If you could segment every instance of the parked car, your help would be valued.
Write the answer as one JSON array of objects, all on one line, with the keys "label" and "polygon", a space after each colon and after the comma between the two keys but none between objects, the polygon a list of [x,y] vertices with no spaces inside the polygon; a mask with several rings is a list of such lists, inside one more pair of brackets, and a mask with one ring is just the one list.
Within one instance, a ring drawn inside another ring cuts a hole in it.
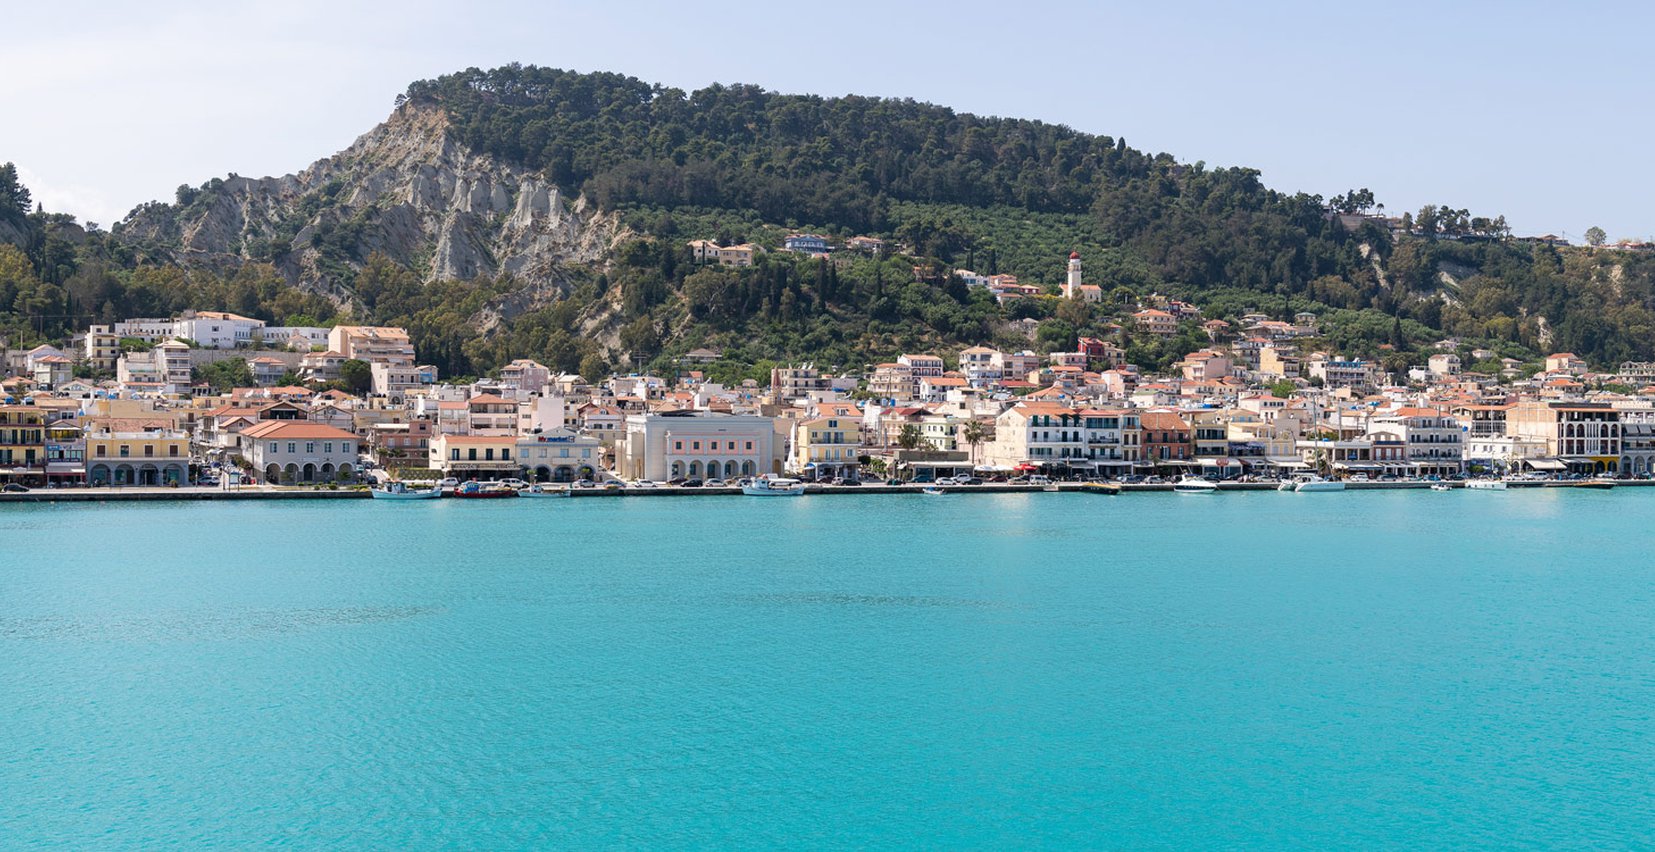
[{"label": "parked car", "polygon": [[597,485],[593,480],[587,479],[581,479],[572,484],[574,488],[587,489],[593,488]]},{"label": "parked car", "polygon": [[519,478],[509,478],[500,480],[500,484],[512,489],[517,490],[528,487],[529,483]]},{"label": "parked car", "polygon": [[1046,485],[1051,484],[1051,480],[1049,476],[1037,474],[1027,477],[1027,483],[1033,485]]},{"label": "parked car", "polygon": [[705,481],[704,486],[710,488],[718,488],[725,487],[725,483],[722,479],[718,479],[709,479]]},{"label": "parked car", "polygon": [[961,485],[981,485],[985,483],[983,479],[973,476],[955,477],[955,483]]},{"label": "parked car", "polygon": [[21,493],[30,491],[32,489],[17,483],[9,483],[4,486],[0,490],[9,493]]},{"label": "parked car", "polygon": [[684,479],[680,484],[680,487],[687,488],[699,488],[703,486],[703,480],[696,478]]},{"label": "parked car", "polygon": [[861,480],[851,477],[841,477],[834,480],[832,484],[839,486],[849,486],[853,487],[862,485]]},{"label": "parked car", "polygon": [[448,477],[441,479],[438,483],[439,488],[457,488],[460,484],[458,479],[454,477]]},{"label": "parked car", "polygon": [[902,480],[898,478],[891,478],[886,480],[884,484],[888,486],[899,486],[904,484]]},{"label": "parked car", "polygon": [[626,484],[630,487],[642,489],[652,489],[658,487],[658,483],[651,480],[643,479]]}]

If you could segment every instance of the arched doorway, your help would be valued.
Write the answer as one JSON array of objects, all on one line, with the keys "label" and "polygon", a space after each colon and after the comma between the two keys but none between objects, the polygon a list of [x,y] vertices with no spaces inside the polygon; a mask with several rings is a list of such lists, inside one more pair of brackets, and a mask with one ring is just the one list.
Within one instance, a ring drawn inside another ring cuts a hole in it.
[{"label": "arched doorway", "polygon": [[574,481],[575,478],[573,469],[565,464],[557,467],[553,472],[551,477],[551,481],[559,483],[566,483]]},{"label": "arched doorway", "polygon": [[699,460],[690,462],[688,472],[689,478],[700,478],[702,475],[702,464]]},{"label": "arched doorway", "polygon": [[334,479],[335,469],[333,463],[324,463],[321,467],[319,472],[321,477],[324,481]]},{"label": "arched doorway", "polygon": [[580,479],[595,479],[595,469],[589,465],[581,465],[578,470]]},{"label": "arched doorway", "polygon": [[269,484],[274,484],[279,482],[281,477],[281,470],[278,465],[271,463],[264,468],[263,477],[265,482]]},{"label": "arched doorway", "polygon": [[314,482],[316,478],[317,468],[313,463],[306,463],[301,470],[302,481],[307,483]]},{"label": "arched doorway", "polygon": [[163,467],[161,474],[163,484],[172,485],[182,485],[186,477],[186,472],[182,465],[175,464],[170,464]]},{"label": "arched doorway", "polygon": [[283,484],[293,484],[299,482],[299,468],[295,463],[290,463],[284,468],[282,480]]},{"label": "arched doorway", "polygon": [[732,479],[736,478],[738,469],[737,464],[734,460],[725,462],[725,470],[724,479]]},{"label": "arched doorway", "polygon": [[741,474],[744,476],[753,476],[755,472],[754,463],[750,460],[742,461],[741,470]]},{"label": "arched doorway", "polygon": [[89,483],[95,486],[100,486],[109,484],[112,477],[112,473],[110,467],[104,464],[98,464],[92,466],[89,470]]},{"label": "arched doorway", "polygon": [[351,464],[345,463],[339,465],[336,472],[336,478],[340,481],[349,481],[353,476],[354,472]]},{"label": "arched doorway", "polygon": [[159,470],[154,464],[145,464],[138,468],[137,473],[138,484],[142,486],[155,486],[160,484]]},{"label": "arched doorway", "polygon": [[542,465],[535,468],[534,479],[537,482],[547,482],[552,480],[552,472],[549,466]]},{"label": "arched doorway", "polygon": [[682,461],[674,461],[671,466],[670,473],[671,478],[676,479],[684,477],[685,469]]}]

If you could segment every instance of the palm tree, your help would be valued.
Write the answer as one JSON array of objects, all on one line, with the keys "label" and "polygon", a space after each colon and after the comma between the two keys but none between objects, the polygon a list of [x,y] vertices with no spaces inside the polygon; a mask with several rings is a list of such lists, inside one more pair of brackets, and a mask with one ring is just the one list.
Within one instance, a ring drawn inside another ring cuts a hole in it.
[{"label": "palm tree", "polygon": [[970,449],[971,462],[975,467],[977,460],[977,447],[984,441],[985,431],[980,420],[972,419],[967,422],[961,430],[961,438],[966,441]]},{"label": "palm tree", "polygon": [[905,450],[913,450],[919,447],[923,440],[919,429],[916,424],[909,423],[902,426],[897,439],[898,446]]}]

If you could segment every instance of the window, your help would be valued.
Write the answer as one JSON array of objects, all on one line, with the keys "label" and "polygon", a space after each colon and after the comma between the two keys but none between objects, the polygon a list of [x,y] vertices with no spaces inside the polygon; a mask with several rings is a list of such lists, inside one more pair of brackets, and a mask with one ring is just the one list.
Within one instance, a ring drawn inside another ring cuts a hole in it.
[{"label": "window", "polygon": [[493,448],[485,448],[485,460],[491,461],[494,460],[494,452]]},{"label": "window", "polygon": [[120,445],[119,450],[119,457],[130,457],[130,445]]},{"label": "window", "polygon": [[98,444],[96,448],[96,457],[107,457],[107,445]]},{"label": "window", "polygon": [[333,442],[325,442],[323,446],[324,446],[324,453],[329,454],[333,453]]},{"label": "window", "polygon": [[305,452],[308,454],[314,454],[316,451],[316,446],[315,442],[306,442],[305,447]]},{"label": "window", "polygon": [[502,448],[501,453],[501,460],[510,460],[511,456],[511,450],[508,448]]},{"label": "window", "polygon": [[460,459],[460,454],[458,449],[450,449],[450,460],[456,461]]},{"label": "window", "polygon": [[169,446],[169,451],[168,455],[175,458],[179,456],[179,449],[178,445],[174,444]]},{"label": "window", "polygon": [[748,440],[745,444],[745,449],[749,452],[753,450],[753,442]]},{"label": "window", "polygon": [[468,460],[477,460],[477,452],[476,448],[470,448],[468,451]]},{"label": "window", "polygon": [[289,454],[293,454],[297,452],[297,446],[296,442],[289,442],[287,445],[287,451]]},{"label": "window", "polygon": [[274,442],[270,442],[268,448],[268,453],[274,454],[279,452],[279,447],[278,443]]},{"label": "window", "polygon": [[674,451],[679,452],[683,450],[683,441],[674,441]]},{"label": "window", "polygon": [[701,447],[701,441],[693,441],[692,444],[692,451],[700,451]]}]

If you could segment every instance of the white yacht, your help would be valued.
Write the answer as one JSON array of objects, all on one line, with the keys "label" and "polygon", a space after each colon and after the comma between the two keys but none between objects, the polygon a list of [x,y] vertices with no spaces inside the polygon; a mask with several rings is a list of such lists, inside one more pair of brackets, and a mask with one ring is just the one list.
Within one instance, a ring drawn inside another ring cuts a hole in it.
[{"label": "white yacht", "polygon": [[1313,474],[1298,478],[1292,482],[1292,490],[1296,492],[1326,492],[1343,491],[1347,488],[1345,481],[1328,479]]},{"label": "white yacht", "polygon": [[1475,490],[1507,490],[1508,484],[1504,479],[1470,479],[1465,482],[1465,488]]},{"label": "white yacht", "polygon": [[1216,483],[1199,476],[1184,476],[1173,487],[1174,492],[1184,494],[1208,494],[1216,492],[1219,488]]}]

